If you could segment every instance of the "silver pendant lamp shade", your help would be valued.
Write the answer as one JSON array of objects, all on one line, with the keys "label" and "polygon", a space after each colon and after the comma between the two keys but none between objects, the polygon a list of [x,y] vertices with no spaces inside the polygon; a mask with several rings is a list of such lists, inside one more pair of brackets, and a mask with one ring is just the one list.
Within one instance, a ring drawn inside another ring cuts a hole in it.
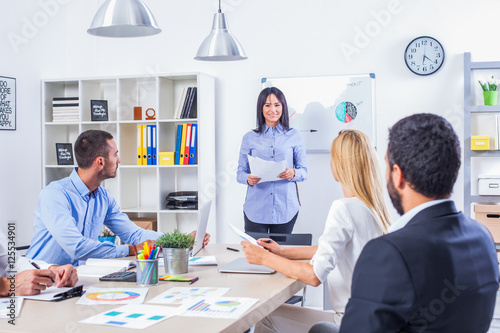
[{"label": "silver pendant lamp shade", "polygon": [[220,8],[220,0],[219,3],[219,11],[214,15],[214,19],[212,29],[209,35],[202,43],[199,48],[196,57],[193,59],[208,61],[231,61],[248,59],[241,45],[233,35],[229,31],[225,17]]},{"label": "silver pendant lamp shade", "polygon": [[107,0],[98,10],[87,32],[92,35],[106,37],[137,37],[148,36],[160,33],[161,31],[156,22],[151,12],[145,4],[140,0]]}]

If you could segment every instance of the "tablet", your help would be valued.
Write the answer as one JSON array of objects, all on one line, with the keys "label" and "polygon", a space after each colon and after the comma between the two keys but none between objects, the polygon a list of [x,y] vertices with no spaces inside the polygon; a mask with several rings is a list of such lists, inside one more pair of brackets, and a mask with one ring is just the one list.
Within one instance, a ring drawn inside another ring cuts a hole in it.
[{"label": "tablet", "polygon": [[240,273],[263,274],[271,274],[276,271],[266,266],[261,265],[257,265],[251,264],[247,262],[246,258],[238,258],[220,267],[219,266],[219,271],[225,273]]}]

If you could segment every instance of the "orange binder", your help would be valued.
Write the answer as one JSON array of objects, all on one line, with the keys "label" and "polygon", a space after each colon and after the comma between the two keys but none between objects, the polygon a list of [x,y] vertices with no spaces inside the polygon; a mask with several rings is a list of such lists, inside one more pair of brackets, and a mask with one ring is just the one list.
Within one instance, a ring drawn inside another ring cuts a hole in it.
[{"label": "orange binder", "polygon": [[186,132],[186,137],[184,155],[184,163],[185,165],[189,164],[189,156],[190,150],[191,134],[192,124],[188,122]]},{"label": "orange binder", "polygon": [[182,127],[182,133],[181,144],[180,157],[179,164],[182,165],[184,164],[185,145],[186,140],[187,124],[183,124]]}]

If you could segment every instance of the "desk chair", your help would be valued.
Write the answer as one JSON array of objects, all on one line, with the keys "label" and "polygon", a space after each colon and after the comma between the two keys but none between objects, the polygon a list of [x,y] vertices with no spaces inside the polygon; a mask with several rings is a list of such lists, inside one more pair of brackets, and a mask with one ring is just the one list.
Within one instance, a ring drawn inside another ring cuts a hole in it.
[{"label": "desk chair", "polygon": [[[256,239],[263,238],[269,238],[273,240],[280,245],[311,246],[312,244],[312,234],[293,234],[271,233],[247,232],[246,233]],[[304,306],[306,291],[306,286],[303,290],[302,296],[298,295],[293,296],[284,303],[288,304],[295,304],[300,302],[302,307]]]}]

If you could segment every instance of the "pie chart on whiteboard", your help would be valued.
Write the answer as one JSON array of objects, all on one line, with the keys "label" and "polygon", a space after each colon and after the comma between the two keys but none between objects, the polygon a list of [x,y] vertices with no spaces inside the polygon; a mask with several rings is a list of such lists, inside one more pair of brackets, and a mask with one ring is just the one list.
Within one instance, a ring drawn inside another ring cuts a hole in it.
[{"label": "pie chart on whiteboard", "polygon": [[338,105],[335,110],[335,112],[336,116],[339,121],[344,123],[348,123],[354,120],[357,116],[357,110],[356,106],[352,103],[347,101],[348,102],[343,102]]}]

